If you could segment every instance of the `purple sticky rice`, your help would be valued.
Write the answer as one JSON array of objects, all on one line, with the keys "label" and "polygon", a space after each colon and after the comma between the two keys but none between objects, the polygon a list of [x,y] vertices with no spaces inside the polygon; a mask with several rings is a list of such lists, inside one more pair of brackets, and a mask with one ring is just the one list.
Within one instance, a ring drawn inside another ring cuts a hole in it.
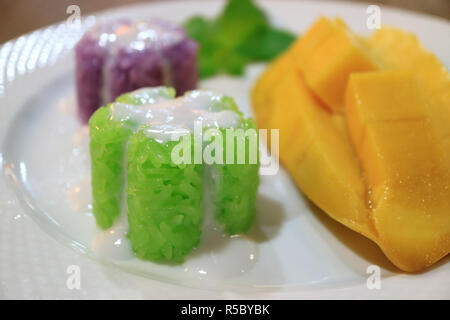
[{"label": "purple sticky rice", "polygon": [[186,91],[196,89],[197,79],[197,43],[187,37],[182,29],[159,20],[153,20],[149,22],[131,22],[124,20],[98,24],[89,29],[75,47],[76,73],[76,80],[79,118],[86,123],[94,111],[99,107],[114,100],[121,94],[144,87],[160,86],[161,85],[174,87],[178,95],[182,95]]}]

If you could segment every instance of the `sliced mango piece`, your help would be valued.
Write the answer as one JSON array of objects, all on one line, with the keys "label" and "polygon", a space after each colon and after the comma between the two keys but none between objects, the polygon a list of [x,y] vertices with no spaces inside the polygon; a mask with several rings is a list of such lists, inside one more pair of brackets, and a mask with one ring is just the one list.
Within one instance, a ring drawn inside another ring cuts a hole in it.
[{"label": "sliced mango piece", "polygon": [[309,56],[313,54],[316,48],[328,38],[336,29],[345,28],[345,22],[338,18],[334,19],[330,19],[322,16],[300,37],[293,44],[290,51],[293,56],[292,58],[297,60],[298,65],[302,65],[304,60]]},{"label": "sliced mango piece", "polygon": [[[376,242],[394,264],[405,271],[417,271],[428,267],[450,252],[450,158],[449,73],[436,57],[424,49],[414,36],[397,29],[382,29],[367,41],[351,34],[340,20],[320,18],[289,50],[273,63],[259,79],[252,93],[252,102],[259,127],[280,129],[280,158],[285,167],[305,194],[330,216]],[[351,75],[381,69],[395,72],[367,72],[368,81],[351,81],[347,92],[345,88]],[[359,58],[369,61],[363,68],[355,67]],[[346,47],[350,53],[337,58],[339,52],[346,52]],[[333,45],[327,44],[332,43],[341,50],[332,50]]]},{"label": "sliced mango piece", "polygon": [[258,125],[263,128],[268,128],[270,111],[269,110],[273,103],[273,96],[271,92],[278,85],[280,81],[293,67],[293,61],[303,61],[305,56],[311,53],[319,43],[333,31],[336,27],[345,25],[343,21],[339,19],[331,20],[325,17],[320,17],[317,21],[303,36],[296,40],[288,50],[277,58],[264,72],[252,90],[259,94],[253,94],[253,108],[256,110],[255,115]]},{"label": "sliced mango piece", "polygon": [[291,72],[283,77],[274,92],[275,102],[272,109],[271,128],[280,128],[280,159],[307,196],[324,210],[347,226],[355,228],[366,236],[373,237],[374,231],[370,220],[365,196],[366,192],[365,186],[361,177],[358,161],[353,153],[347,134],[336,121],[335,117],[327,110],[321,106],[319,101],[313,96],[299,73]]},{"label": "sliced mango piece", "polygon": [[373,216],[379,236],[378,242],[389,257],[404,270],[413,271],[424,267],[444,256],[449,249],[450,229],[450,167],[445,164],[441,142],[437,138],[433,123],[427,116],[428,112],[426,103],[414,73],[407,71],[387,71],[353,74],[350,78],[346,96],[347,117],[351,137],[360,160],[368,179],[368,183],[372,193]]},{"label": "sliced mango piece", "polygon": [[[318,84],[317,91],[308,83],[311,90],[329,109],[334,107],[326,101],[338,100],[338,103],[331,103],[341,112],[344,108],[344,94],[349,72],[359,70],[365,71],[377,68],[373,59],[368,56],[365,41],[359,40],[348,29],[342,19],[329,19],[321,16],[289,49],[273,62],[269,66],[257,82],[253,90],[256,94],[252,94],[256,120],[260,127],[268,128],[267,117],[269,113],[266,109],[272,104],[272,97],[270,93],[279,83],[282,78],[293,68],[297,67],[304,75],[305,79]],[[334,59],[330,61],[330,52],[322,51],[325,56],[322,61],[316,61],[313,67],[310,60],[314,60],[319,46],[333,41],[338,42],[343,39],[339,52],[343,55],[344,60]],[[324,77],[328,74],[336,76],[334,82],[325,79],[324,85],[333,87],[336,95],[326,98],[331,93],[324,91],[321,95],[322,91],[319,87],[323,84],[315,73],[314,67]],[[367,61],[360,63],[352,60],[352,55],[361,55],[360,61]],[[345,75],[339,74],[340,70],[345,70]],[[359,67],[362,65],[371,64],[367,67]]]},{"label": "sliced mango piece", "polygon": [[[260,128],[265,128],[269,129],[270,110],[272,109],[273,101],[274,96],[270,93],[278,84],[280,79],[285,75],[292,66],[292,59],[291,51],[287,51],[279,56],[263,73],[252,90],[253,102],[253,107],[255,111],[255,118],[257,123]],[[271,137],[268,134],[268,139]]]},{"label": "sliced mango piece", "polygon": [[[380,186],[382,182],[395,174],[399,176],[398,170],[403,171],[403,178],[417,172],[417,166],[427,163],[427,146],[430,142],[423,130],[427,119],[425,102],[421,94],[415,76],[409,71],[392,71],[390,72],[380,72],[358,73],[351,75],[346,96],[346,110],[347,120],[353,143],[366,173],[372,186]],[[414,153],[409,152],[408,149],[414,149]],[[431,168],[424,166],[423,171]],[[383,161],[378,160],[383,157]]]},{"label": "sliced mango piece", "polygon": [[333,110],[340,112],[344,110],[344,95],[349,75],[353,72],[376,70],[378,67],[375,61],[371,56],[365,42],[361,40],[346,27],[345,23],[338,19],[332,21],[321,18],[301,39],[296,48],[296,56],[298,59],[298,65],[305,78],[306,82],[317,97]]},{"label": "sliced mango piece", "polygon": [[414,34],[392,27],[383,27],[372,35],[369,40],[369,44],[374,54],[383,65],[385,69],[405,69],[413,71],[416,76],[429,108],[431,118],[433,118],[439,138],[450,138],[450,74],[445,66],[435,55],[424,48]]}]

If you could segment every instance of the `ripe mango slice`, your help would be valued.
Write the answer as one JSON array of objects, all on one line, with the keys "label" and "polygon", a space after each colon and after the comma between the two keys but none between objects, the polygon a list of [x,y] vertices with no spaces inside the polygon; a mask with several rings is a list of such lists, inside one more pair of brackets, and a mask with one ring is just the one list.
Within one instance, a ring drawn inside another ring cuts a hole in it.
[{"label": "ripe mango slice", "polygon": [[[312,57],[325,40],[335,36],[342,41],[342,33],[333,31],[344,27],[339,21],[322,18],[285,53],[273,63],[259,79],[252,93],[252,102],[259,128],[280,129],[280,160],[305,194],[331,217],[376,242],[392,262],[400,269],[411,272],[426,268],[450,252],[450,137],[447,133],[448,128],[447,113],[450,106],[447,99],[450,93],[448,72],[442,64],[407,34],[394,29],[382,29],[368,40],[358,40],[366,46],[361,52],[374,64],[362,70],[325,66],[333,72],[320,72],[319,64],[315,68],[323,75],[324,83],[329,79],[343,79],[342,91],[325,90],[321,93],[308,78],[306,58]],[[333,61],[333,50],[327,56]],[[325,98],[327,94],[337,99]],[[412,51],[407,56],[404,50]]]},{"label": "ripe mango slice", "polygon": [[[435,55],[424,48],[414,34],[392,27],[383,27],[372,35],[369,39],[369,45],[373,52],[385,69],[400,69],[413,70],[428,106],[429,113],[436,127],[438,138],[446,141],[450,141],[450,74],[445,66]],[[448,144],[446,150],[450,151],[450,144]]]},{"label": "ripe mango slice", "polygon": [[367,46],[364,41],[354,34],[348,29],[343,21],[339,19],[331,20],[326,18],[322,18],[298,41],[297,52],[298,65],[304,76],[308,86],[320,100],[335,111],[342,112],[344,108],[344,94],[349,75],[353,72],[374,70],[378,69],[376,62],[371,56]]},{"label": "ripe mango slice", "polygon": [[405,270],[417,270],[443,257],[449,251],[450,227],[450,168],[446,163],[441,143],[437,136],[433,121],[428,117],[427,104],[415,75],[409,71],[388,71],[351,74],[346,96],[347,121],[354,146],[368,179],[368,184],[371,192],[372,215],[378,235],[377,241],[395,264]]},{"label": "ripe mango slice", "polygon": [[354,146],[366,174],[375,198],[379,198],[384,189],[384,183],[393,178],[401,180],[415,175],[419,172],[429,172],[433,167],[436,160],[429,154],[434,144],[435,137],[428,122],[425,103],[414,75],[407,71],[390,71],[384,72],[355,73],[351,75],[346,94],[346,111],[348,124]]},{"label": "ripe mango slice", "polygon": [[[259,112],[255,112],[255,120],[260,127],[268,128],[274,98],[271,93],[274,88],[278,86],[280,80],[292,67],[292,56],[291,51],[287,51],[279,56],[264,72],[264,77],[260,77],[253,89],[254,94],[252,96],[254,108]],[[268,134],[268,139],[271,137]]]},{"label": "ripe mango slice", "polygon": [[373,236],[374,230],[366,204],[366,188],[362,178],[358,161],[354,154],[346,131],[342,130],[333,114],[321,106],[320,102],[312,95],[300,73],[296,72],[290,72],[283,77],[274,92],[275,101],[271,115],[270,128],[280,128],[280,160],[292,175],[296,182],[309,198],[333,217],[346,225],[356,228],[363,234],[369,237]]}]

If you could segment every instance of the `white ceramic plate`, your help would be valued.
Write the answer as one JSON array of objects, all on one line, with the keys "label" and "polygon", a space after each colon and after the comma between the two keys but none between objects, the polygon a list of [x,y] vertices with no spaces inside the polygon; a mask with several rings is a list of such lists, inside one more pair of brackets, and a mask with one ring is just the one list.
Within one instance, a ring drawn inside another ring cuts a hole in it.
[{"label": "white ceramic plate", "polygon": [[[262,177],[257,206],[257,220],[247,238],[232,239],[216,237],[214,241],[203,241],[199,248],[183,265],[171,266],[140,261],[136,259],[120,260],[98,255],[92,245],[99,233],[90,209],[89,163],[87,127],[81,127],[75,116],[73,45],[93,19],[86,17],[80,29],[72,29],[62,23],[23,36],[0,47],[0,127],[2,174],[0,185],[0,298],[315,298],[319,297],[338,298],[414,298],[425,297],[450,298],[450,266],[445,259],[427,272],[415,275],[405,275],[398,272],[373,243],[335,222],[306,200],[282,168],[277,175]],[[341,3],[276,1],[261,3],[274,21],[299,34],[320,15],[341,16],[357,32],[366,33],[367,6]],[[446,40],[450,38],[450,24],[444,20],[381,7],[382,23],[395,25],[415,32],[424,44],[449,66],[450,62],[450,49]],[[213,16],[220,10],[221,2],[196,2],[186,1],[133,6],[100,13],[95,18],[124,16],[135,18],[158,16],[173,22],[180,22],[194,14]],[[264,66],[255,65],[248,68],[244,78],[221,76],[205,82],[200,86],[221,91],[234,97],[246,114],[250,115],[249,90]],[[368,278],[367,269],[371,264],[381,267],[381,290],[368,290],[366,283]],[[75,269],[80,271],[81,289],[71,289],[67,282]]]}]

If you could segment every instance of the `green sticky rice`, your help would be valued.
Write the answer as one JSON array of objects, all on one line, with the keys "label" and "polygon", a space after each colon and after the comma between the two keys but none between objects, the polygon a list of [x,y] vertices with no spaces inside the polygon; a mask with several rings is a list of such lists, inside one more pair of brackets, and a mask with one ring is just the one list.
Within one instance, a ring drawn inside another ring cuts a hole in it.
[{"label": "green sticky rice", "polygon": [[[92,116],[89,121],[91,166],[91,180],[93,199],[93,212],[98,226],[103,229],[107,229],[111,227],[121,212],[122,198],[125,181],[124,172],[126,146],[130,136],[136,128],[136,125],[129,120],[122,121],[118,119],[111,119],[111,104],[98,109]],[[175,91],[173,88],[161,87],[154,87],[156,88],[146,89],[144,94],[124,94],[117,98],[116,102],[125,103],[137,106],[157,102],[158,99],[170,99],[175,97]]]},{"label": "green sticky rice", "polygon": [[[252,119],[245,119],[232,98],[224,97],[213,101],[209,108],[212,113],[230,109],[238,114],[240,119],[238,129],[242,131],[252,129],[254,133],[244,137],[244,143],[240,144],[237,136],[228,137],[227,128],[219,128],[224,142],[223,158],[221,163],[205,164],[175,164],[172,159],[172,151],[179,141],[163,142],[148,135],[146,129],[153,129],[145,124],[141,127],[129,117],[122,119],[115,119],[112,115],[113,104],[98,109],[89,121],[93,200],[93,212],[99,227],[105,229],[111,228],[123,208],[125,194],[129,224],[128,236],[136,256],[142,259],[156,261],[172,261],[179,262],[199,244],[202,232],[203,210],[202,203],[204,179],[210,179],[212,187],[212,201],[214,205],[214,217],[227,234],[245,233],[251,226],[254,219],[256,198],[259,181],[258,173],[259,165],[258,148],[256,143],[256,158],[249,158],[251,139],[257,139],[256,127]],[[158,87],[121,95],[115,102],[137,107],[175,98],[175,92],[172,88]],[[190,135],[192,158],[195,149],[193,135]],[[234,142],[232,149],[227,150],[227,141],[230,137]],[[245,158],[239,163],[239,152],[245,152]],[[202,142],[202,152],[209,142]],[[232,164],[225,163],[230,157],[234,160]],[[209,166],[209,170],[205,170],[205,166]]]},{"label": "green sticky rice", "polygon": [[199,244],[201,233],[202,213],[202,193],[203,189],[202,174],[202,166],[193,164],[183,165],[175,165],[171,159],[171,153],[173,148],[178,142],[171,141],[163,144],[152,138],[147,137],[141,129],[130,138],[127,157],[128,167],[128,183],[127,194],[129,229],[129,236],[134,251],[139,258],[156,261],[165,260],[179,261]]},{"label": "green sticky rice", "polygon": [[121,211],[121,206],[124,183],[123,169],[126,146],[129,137],[132,132],[131,129],[125,126],[120,121],[110,121],[110,113],[108,107],[102,107],[96,111],[89,121],[90,133],[91,178],[91,182],[93,195],[93,213],[96,219],[97,225],[103,229],[107,229],[111,227]]},{"label": "green sticky rice", "polygon": [[[216,220],[223,226],[226,233],[231,234],[245,233],[251,226],[254,220],[255,208],[255,204],[259,182],[259,177],[258,173],[259,167],[258,144],[254,145],[256,148],[256,161],[252,162],[249,156],[250,152],[250,136],[244,136],[245,141],[243,147],[245,150],[245,155],[244,163],[238,164],[237,151],[239,147],[238,137],[232,136],[234,143],[233,155],[234,159],[233,164],[227,164],[226,160],[227,156],[227,150],[225,147],[223,154],[224,159],[223,164],[213,164],[212,176],[214,188],[213,192],[214,196],[213,202],[215,207],[214,215]],[[245,119],[241,126],[244,131],[248,129],[254,129],[254,137],[257,142],[257,133],[255,123],[250,119]],[[221,130],[225,146],[227,142],[227,136],[225,128]]]}]

